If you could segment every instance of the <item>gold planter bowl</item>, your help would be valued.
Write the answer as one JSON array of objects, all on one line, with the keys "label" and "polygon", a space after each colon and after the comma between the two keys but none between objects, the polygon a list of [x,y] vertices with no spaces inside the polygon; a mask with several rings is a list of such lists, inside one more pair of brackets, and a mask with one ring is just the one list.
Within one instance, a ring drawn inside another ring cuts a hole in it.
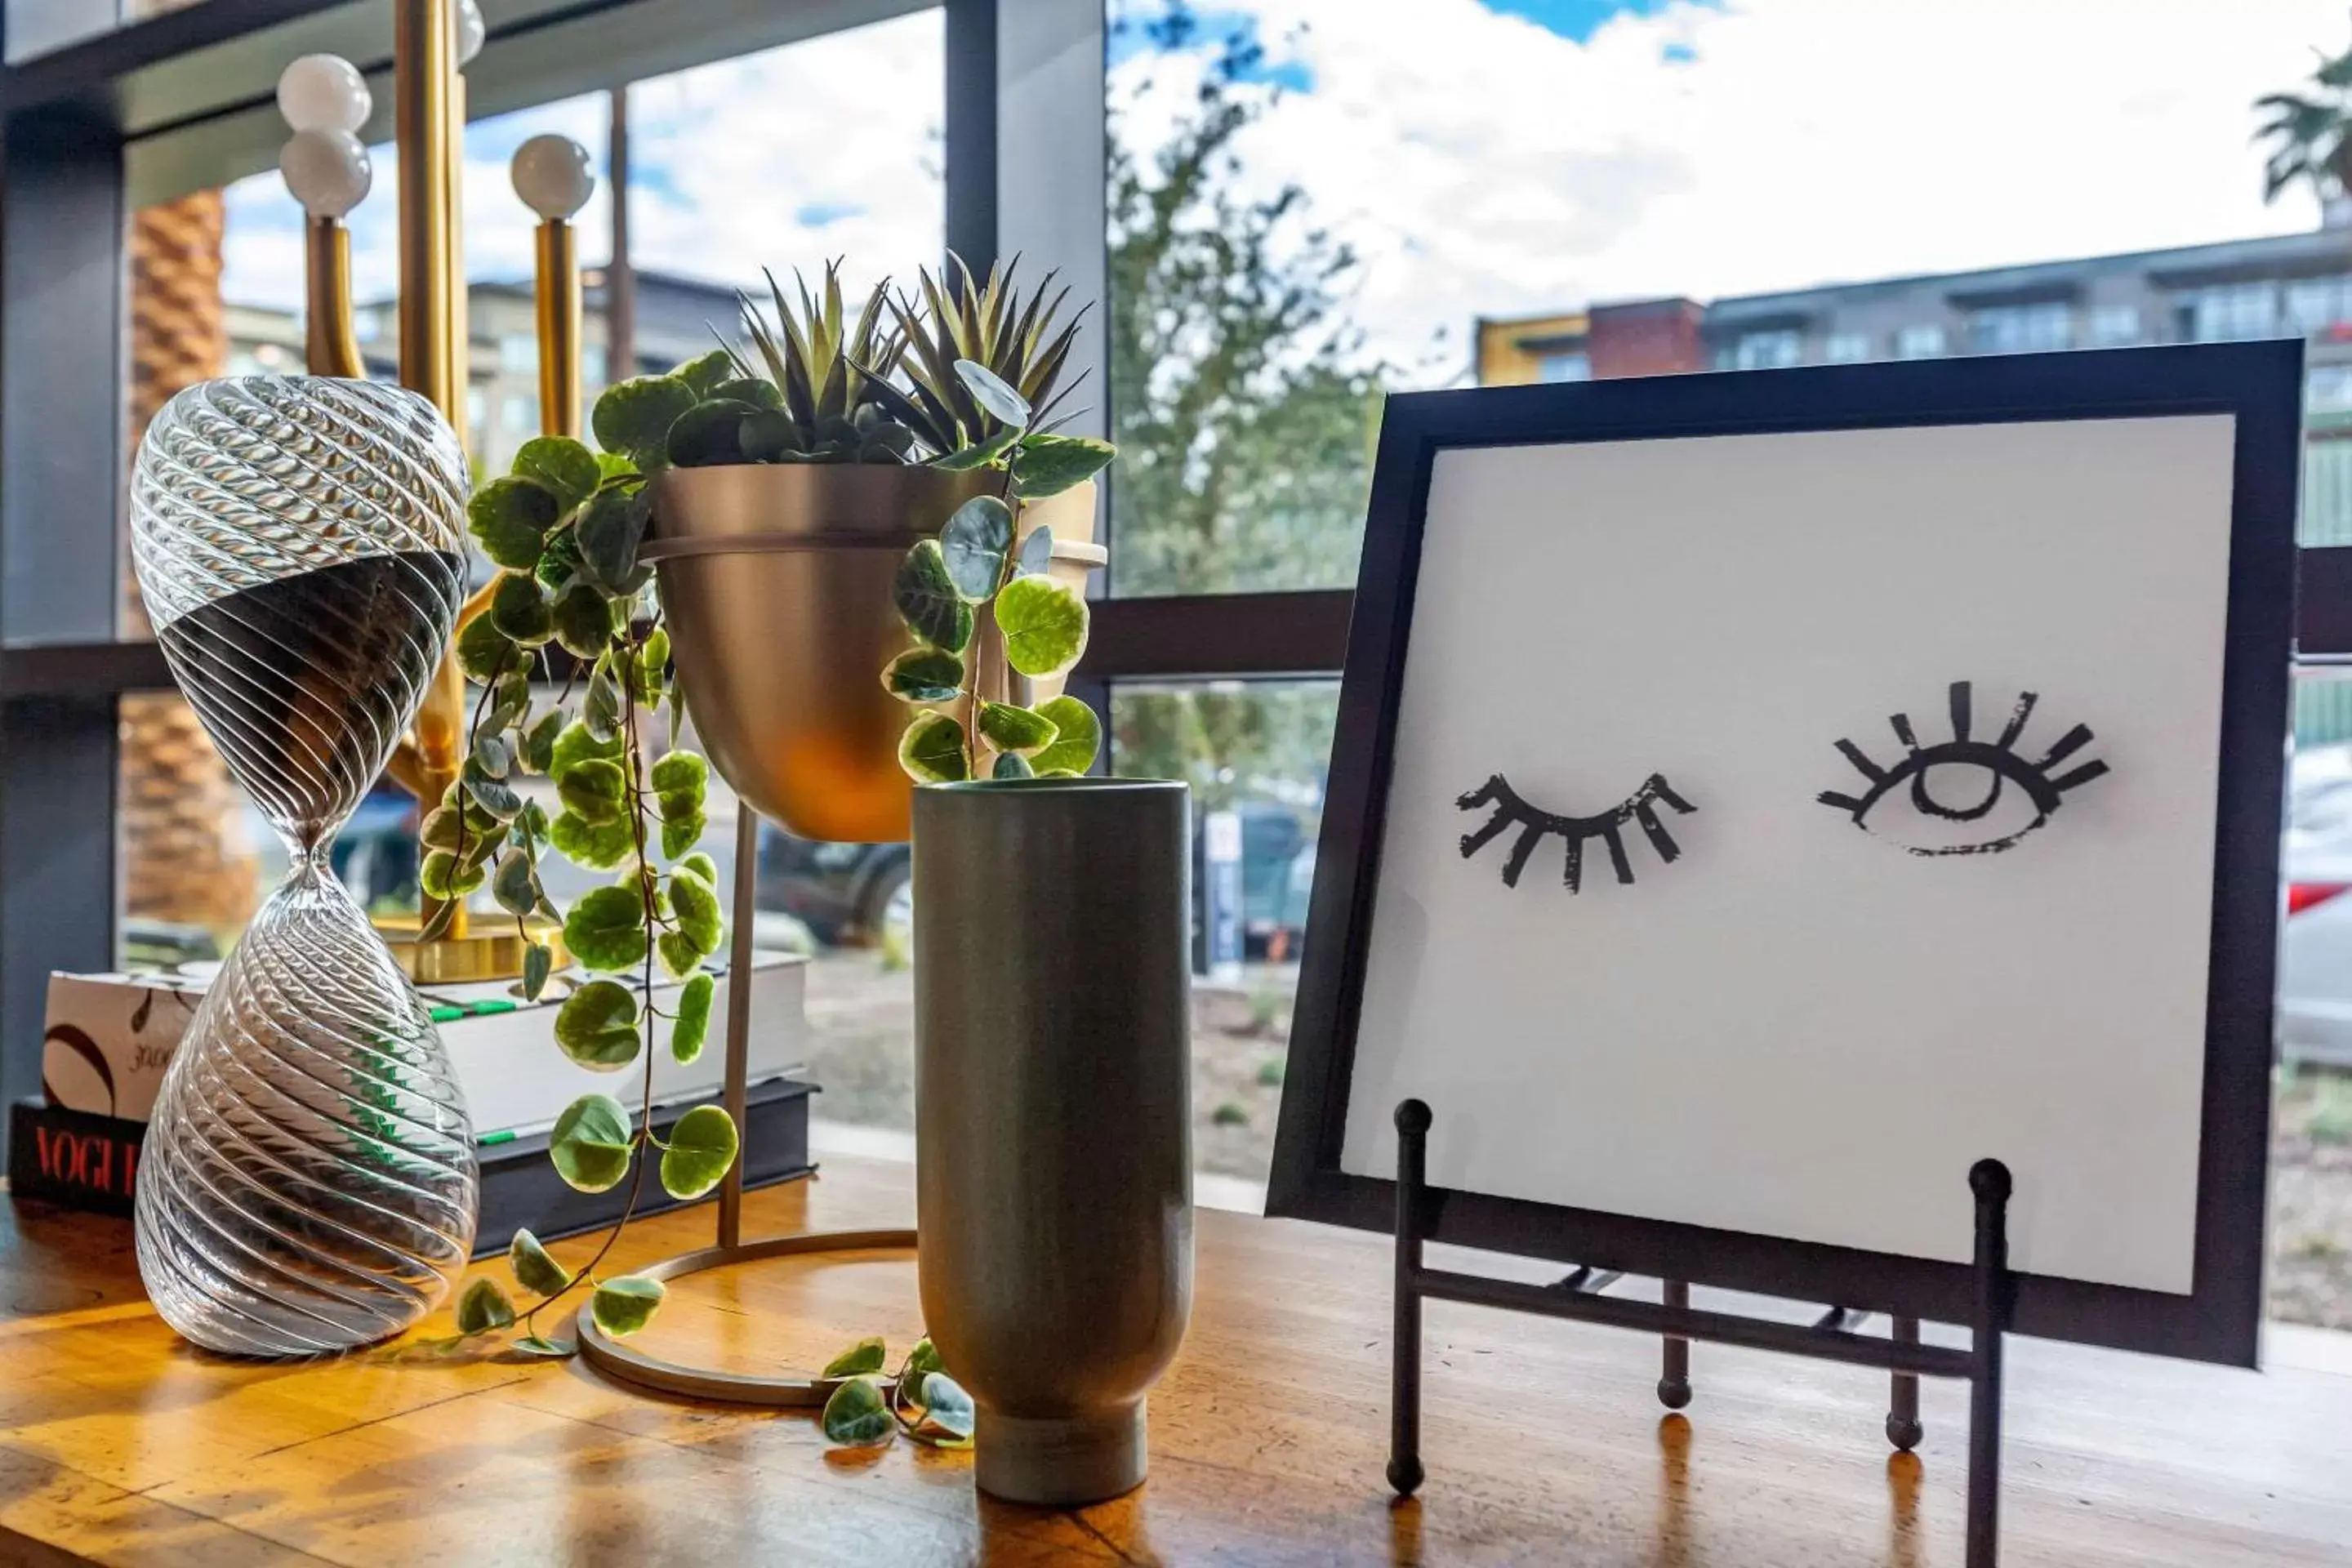
[{"label": "gold planter bowl", "polygon": [[[761,815],[803,837],[842,842],[892,842],[908,837],[912,793],[896,753],[909,710],[881,686],[880,671],[910,641],[891,601],[892,576],[917,539],[935,534],[963,500],[1001,489],[1002,474],[889,465],[750,464],[671,469],[659,476],[647,559],[655,562],[680,686],[701,747],[723,780]],[[1106,555],[1091,540],[1095,492],[1091,482],[1024,509],[1023,531],[1055,529],[1054,574],[1078,586]]]}]

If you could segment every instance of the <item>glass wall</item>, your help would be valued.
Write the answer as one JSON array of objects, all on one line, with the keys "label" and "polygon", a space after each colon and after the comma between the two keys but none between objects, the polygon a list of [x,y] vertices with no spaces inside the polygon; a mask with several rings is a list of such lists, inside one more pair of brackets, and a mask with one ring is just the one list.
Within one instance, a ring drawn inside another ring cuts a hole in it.
[{"label": "glass wall", "polygon": [[[611,96],[596,92],[470,123],[466,132],[464,234],[470,350],[467,444],[478,477],[499,473],[539,427],[531,215],[511,191],[509,161],[530,136],[561,132],[588,147],[600,183],[576,223],[588,296],[583,361],[588,398],[616,374],[667,369],[733,332],[739,290],[765,289],[761,268],[814,273],[845,256],[845,285],[861,292],[887,275],[908,283],[943,250],[941,16],[932,10],[635,83],[628,92],[632,253],[636,286],[635,365],[610,363],[606,310],[612,247]],[[274,170],[131,214],[130,440],[176,390],[213,375],[299,372],[304,345],[303,216]],[[125,963],[166,963],[224,952],[285,866],[282,848],[242,798],[177,694],[152,692],[122,700],[121,781]],[[812,1016],[845,1018],[819,1051],[829,1113],[907,1122],[906,1072],[889,1105],[860,1098],[854,1084],[908,1055],[904,963],[885,969],[877,944],[889,893],[854,877],[843,908],[826,902],[842,847],[814,847],[815,868],[791,845],[771,843],[759,889],[777,944],[818,943]],[[371,375],[397,376],[396,150],[372,147],[373,195],[352,216],[356,332]],[[415,802],[387,783],[367,798],[338,842],[338,868],[363,901],[388,909],[415,907]],[[732,858],[725,810],[715,805],[709,847]],[[124,634],[148,632],[126,574]],[[898,108],[887,117],[863,112],[877,93]]]},{"label": "glass wall", "polygon": [[[2332,96],[2314,68],[2352,45],[2334,0],[2179,0],[2160,27],[2119,27],[2108,5],[1925,0],[1901,5],[1649,4],[1643,0],[1108,0],[1111,423],[1123,451],[1111,500],[1112,592],[1129,596],[1350,587],[1381,396],[1448,386],[2298,335],[2312,363],[2305,541],[2352,542],[2352,487],[2338,471],[2352,395],[2348,205],[2322,205],[2255,100],[2277,91]],[[2352,684],[2308,679],[2298,689],[2297,828],[2291,833],[2275,1251],[2278,1311],[2308,1321],[2352,1321],[2352,1021],[2329,998],[2352,963],[2351,816],[2330,804],[2352,794]],[[1321,795],[1314,728],[1275,719],[1328,686],[1115,687],[1118,769],[1188,777],[1243,819],[1308,814]],[[1231,1085],[1234,1063],[1286,1024],[1284,963],[1251,939],[1228,985],[1204,985],[1198,1081],[1212,1123],[1203,1157],[1247,1169],[1272,1106]],[[1244,833],[1243,930],[1269,898]],[[1885,61],[1932,58],[1934,71],[1887,70]],[[1202,605],[1203,647],[1215,644],[1214,609]]]},{"label": "glass wall", "polygon": [[1336,680],[1118,684],[1112,689],[1110,710],[1111,771],[1121,775],[1181,779],[1192,787],[1195,817],[1196,931],[1192,1050],[1195,1163],[1203,1171],[1263,1183],[1269,1168],[1291,1010],[1312,885],[1338,691]]}]

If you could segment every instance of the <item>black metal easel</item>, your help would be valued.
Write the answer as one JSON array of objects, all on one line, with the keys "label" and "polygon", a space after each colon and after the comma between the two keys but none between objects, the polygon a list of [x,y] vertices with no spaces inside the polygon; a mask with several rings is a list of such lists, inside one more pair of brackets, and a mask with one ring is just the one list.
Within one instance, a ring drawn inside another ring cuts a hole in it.
[{"label": "black metal easel", "polygon": [[1864,1315],[1835,1307],[1810,1327],[1690,1308],[1686,1282],[1665,1280],[1662,1304],[1602,1295],[1618,1275],[1582,1268],[1553,1285],[1535,1285],[1426,1268],[1422,1260],[1432,1197],[1426,1184],[1427,1135],[1433,1118],[1426,1103],[1408,1098],[1394,1111],[1399,1144],[1396,1197],[1391,1453],[1386,1476],[1399,1494],[1412,1495],[1424,1479],[1420,1458],[1422,1301],[1433,1298],[1659,1333],[1666,1347],[1658,1396],[1672,1409],[1689,1403],[1688,1343],[1695,1339],[1886,1369],[1894,1375],[1886,1435],[1905,1450],[1919,1440],[1916,1378],[1923,1375],[1966,1378],[1971,1388],[1965,1562],[1968,1568],[1996,1568],[2002,1351],[2013,1296],[2007,1255],[2006,1210],[2012,1186],[2009,1170],[1996,1159],[1978,1161],[1968,1175],[1975,1201],[1975,1289],[1970,1346],[1965,1350],[1921,1343],[1917,1319],[1895,1318],[1892,1336],[1884,1339],[1854,1331]]}]

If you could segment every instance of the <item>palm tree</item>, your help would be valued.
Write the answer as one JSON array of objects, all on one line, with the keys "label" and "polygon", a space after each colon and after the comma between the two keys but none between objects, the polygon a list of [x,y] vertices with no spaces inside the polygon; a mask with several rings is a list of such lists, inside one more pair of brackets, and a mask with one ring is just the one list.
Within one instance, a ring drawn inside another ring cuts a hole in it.
[{"label": "palm tree", "polygon": [[2312,74],[2307,91],[2267,94],[2257,100],[2253,108],[2268,116],[2257,132],[2257,139],[2271,142],[2264,170],[2264,199],[2271,200],[2293,184],[2307,184],[2324,205],[2352,194],[2352,50],[2331,58],[2324,58]]}]

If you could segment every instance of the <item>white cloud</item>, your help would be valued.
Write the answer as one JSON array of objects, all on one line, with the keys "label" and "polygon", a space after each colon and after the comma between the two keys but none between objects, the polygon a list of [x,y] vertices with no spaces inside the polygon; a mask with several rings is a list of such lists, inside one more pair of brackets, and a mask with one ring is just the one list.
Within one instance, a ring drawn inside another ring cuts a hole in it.
[{"label": "white cloud", "polygon": [[944,247],[939,142],[943,121],[943,31],[940,12],[929,11],[640,84],[631,91],[635,158],[661,177],[637,190],[632,211],[634,250],[641,265],[742,284],[757,284],[761,266],[816,273],[828,258],[846,257],[845,285],[868,287],[885,272],[910,284],[917,266],[936,265]]},{"label": "white cloud", "polygon": [[[1367,260],[1354,311],[1383,353],[1418,363],[1442,329],[1459,365],[1472,318],[1676,293],[1696,297],[2208,241],[2308,226],[2316,217],[2306,195],[2263,206],[2250,100],[2306,73],[2314,47],[2346,41],[2344,0],[1727,0],[1721,9],[1677,0],[1651,16],[1620,16],[1580,45],[1471,0],[1222,0],[1216,9],[1254,13],[1277,59],[1291,50],[1314,75],[1312,91],[1285,94],[1246,134],[1244,180],[1266,189],[1293,179]],[[637,134],[635,247],[641,265],[746,284],[762,264],[809,268],[846,254],[857,284],[887,270],[903,279],[940,253],[941,24],[936,10],[640,84],[633,98]],[[531,221],[507,187],[505,155],[530,131],[560,128],[603,153],[602,97],[548,106],[469,129],[467,258],[475,277],[526,277]],[[242,302],[299,304],[299,217],[273,174],[243,183],[233,192],[228,292]],[[1148,145],[1187,104],[1199,60],[1142,57],[1115,68],[1111,94],[1130,141]],[[358,215],[356,271],[363,299],[394,287],[391,151],[380,149],[376,195]],[[583,216],[583,252],[602,258],[605,194]]]},{"label": "white cloud", "polygon": [[[1293,55],[1313,73],[1312,90],[1282,95],[1244,138],[1245,178],[1264,188],[1294,180],[1367,260],[1354,312],[1390,354],[1417,361],[1442,327],[1460,364],[1471,319],[1675,293],[1696,297],[2211,241],[2309,226],[2317,215],[2306,195],[2263,205],[2250,101],[2307,73],[2316,44],[2337,49],[2347,40],[2343,0],[1731,0],[1721,9],[1678,2],[1650,16],[1619,16],[1581,45],[1469,0],[1244,0],[1276,60]],[[1116,68],[1112,92],[1141,141],[1185,105],[1193,63],[1139,57]]]}]

